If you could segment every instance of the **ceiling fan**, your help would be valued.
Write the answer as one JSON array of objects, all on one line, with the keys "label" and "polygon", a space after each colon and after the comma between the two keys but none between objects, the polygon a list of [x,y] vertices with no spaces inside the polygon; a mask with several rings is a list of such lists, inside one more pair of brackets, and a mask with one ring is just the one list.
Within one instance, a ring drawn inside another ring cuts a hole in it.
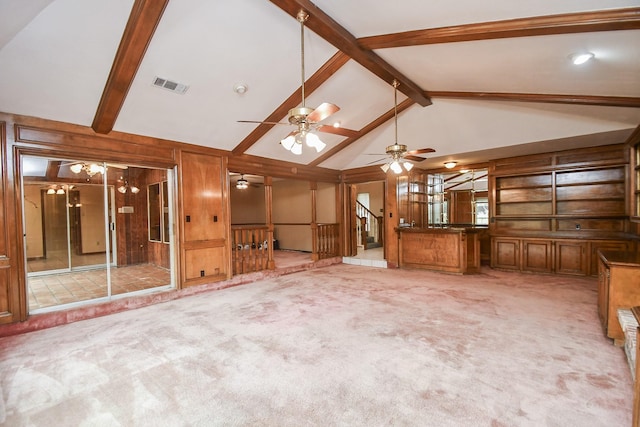
[{"label": "ceiling fan", "polygon": [[276,122],[264,122],[240,120],[241,123],[255,123],[279,125],[293,125],[298,127],[280,142],[283,147],[294,154],[299,155],[302,153],[302,147],[303,143],[310,147],[315,148],[317,153],[322,151],[326,146],[314,132],[315,131],[340,135],[350,137],[357,135],[357,131],[319,123],[341,109],[337,105],[326,102],[314,109],[305,106],[305,85],[304,50],[304,24],[309,16],[305,11],[300,10],[297,15],[297,19],[300,23],[301,33],[301,83],[302,103],[300,107],[290,109],[288,115],[288,123]]},{"label": "ceiling fan", "polygon": [[[397,107],[397,87],[399,86],[399,82],[395,78],[392,84],[394,88],[394,112],[395,134],[394,144],[390,145],[386,147],[386,154],[392,157],[388,163],[382,164],[381,169],[386,173],[390,168],[394,173],[398,174],[402,173],[403,166],[407,172],[413,168],[413,163],[410,161],[420,162],[427,159],[417,156],[420,154],[435,152],[435,150],[431,148],[426,148],[414,150],[407,150],[407,146],[398,143],[398,126],[397,122],[398,118]],[[383,159],[380,159],[370,163],[370,164],[378,162]]]}]

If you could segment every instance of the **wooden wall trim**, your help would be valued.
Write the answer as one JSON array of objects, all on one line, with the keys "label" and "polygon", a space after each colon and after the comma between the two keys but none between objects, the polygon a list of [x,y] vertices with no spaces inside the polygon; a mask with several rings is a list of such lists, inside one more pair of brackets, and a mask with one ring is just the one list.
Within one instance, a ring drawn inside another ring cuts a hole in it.
[{"label": "wooden wall trim", "polygon": [[287,162],[244,154],[243,154],[239,155],[230,156],[228,164],[229,170],[234,172],[259,175],[263,176],[267,175],[278,178],[287,178],[299,180],[306,180],[332,183],[336,183],[340,181],[340,171],[295,163]]},{"label": "wooden wall trim", "polygon": [[144,144],[127,142],[111,138],[104,138],[67,131],[63,131],[27,126],[20,124],[15,124],[15,142],[17,147],[23,148],[24,152],[46,150],[53,152],[59,151],[69,153],[67,155],[88,157],[87,160],[110,160],[129,163],[139,163],[166,168],[174,166],[174,150],[170,148],[164,148],[156,144]]}]

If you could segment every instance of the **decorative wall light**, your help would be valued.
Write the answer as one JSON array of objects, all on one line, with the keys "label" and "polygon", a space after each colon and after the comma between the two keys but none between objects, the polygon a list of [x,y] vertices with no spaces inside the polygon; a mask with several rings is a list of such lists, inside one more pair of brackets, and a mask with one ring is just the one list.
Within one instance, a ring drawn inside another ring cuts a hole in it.
[{"label": "decorative wall light", "polygon": [[138,187],[129,185],[127,180],[125,180],[123,185],[122,185],[118,187],[118,191],[123,194],[129,191],[134,194],[137,194],[140,190]]}]

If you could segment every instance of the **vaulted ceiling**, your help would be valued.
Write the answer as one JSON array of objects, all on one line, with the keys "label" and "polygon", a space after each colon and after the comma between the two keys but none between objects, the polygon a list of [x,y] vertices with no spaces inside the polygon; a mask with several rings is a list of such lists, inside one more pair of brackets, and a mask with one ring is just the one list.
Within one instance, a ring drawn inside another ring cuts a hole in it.
[{"label": "vaulted ceiling", "polygon": [[[475,163],[498,157],[623,142],[640,123],[640,0],[567,0],[535,2],[453,0],[443,1],[399,0],[304,1],[300,0],[109,0],[0,0],[0,111],[90,126],[100,134],[113,130],[156,137],[262,157],[343,170],[365,166],[384,157],[385,147],[395,142],[393,79],[399,80],[397,141],[412,150],[427,147],[437,150],[419,165],[425,168],[440,167],[445,160]],[[286,122],[288,110],[301,104],[300,25],[295,17],[301,8],[309,13],[304,32],[306,105],[313,108],[327,101],[341,108],[324,122],[356,131],[349,136],[319,133],[327,147],[321,152],[306,148],[299,157],[283,149],[278,142],[290,133],[292,126],[243,123],[239,120]],[[153,85],[157,77],[187,86],[183,95]],[[569,55],[589,51],[596,57],[582,66],[572,65]],[[233,90],[239,82],[248,88],[242,95]]]}]

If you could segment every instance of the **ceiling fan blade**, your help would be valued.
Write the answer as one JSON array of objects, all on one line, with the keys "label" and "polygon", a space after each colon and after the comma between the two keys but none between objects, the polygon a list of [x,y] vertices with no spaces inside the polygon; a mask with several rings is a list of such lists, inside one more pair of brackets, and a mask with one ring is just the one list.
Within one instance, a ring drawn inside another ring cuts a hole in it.
[{"label": "ceiling fan blade", "polygon": [[378,159],[374,161],[373,161],[365,164],[368,165],[369,165],[373,164],[378,163],[384,160],[387,160],[387,157],[383,157],[383,158]]},{"label": "ceiling fan blade", "polygon": [[410,155],[405,154],[403,157],[404,159],[417,162],[421,162],[427,159],[418,156]]},{"label": "ceiling fan blade", "polygon": [[253,121],[243,120],[239,120],[236,122],[241,123],[250,123],[263,124],[282,125],[290,125],[290,123],[276,122],[255,121]]},{"label": "ceiling fan blade", "polygon": [[431,153],[437,151],[431,148],[422,148],[424,149],[411,150],[406,152],[406,154],[414,154],[412,155],[420,154]]},{"label": "ceiling fan blade", "polygon": [[325,102],[318,107],[307,116],[307,121],[314,123],[320,122],[321,121],[340,110],[340,108],[334,104],[329,103]]},{"label": "ceiling fan blade", "polygon": [[128,167],[127,165],[119,164],[107,163],[107,167],[111,167],[119,169],[123,169],[124,170],[128,169]]},{"label": "ceiling fan blade", "polygon": [[349,137],[355,137],[361,134],[357,131],[349,129],[327,125],[319,125],[316,129],[321,132],[334,134]]}]

